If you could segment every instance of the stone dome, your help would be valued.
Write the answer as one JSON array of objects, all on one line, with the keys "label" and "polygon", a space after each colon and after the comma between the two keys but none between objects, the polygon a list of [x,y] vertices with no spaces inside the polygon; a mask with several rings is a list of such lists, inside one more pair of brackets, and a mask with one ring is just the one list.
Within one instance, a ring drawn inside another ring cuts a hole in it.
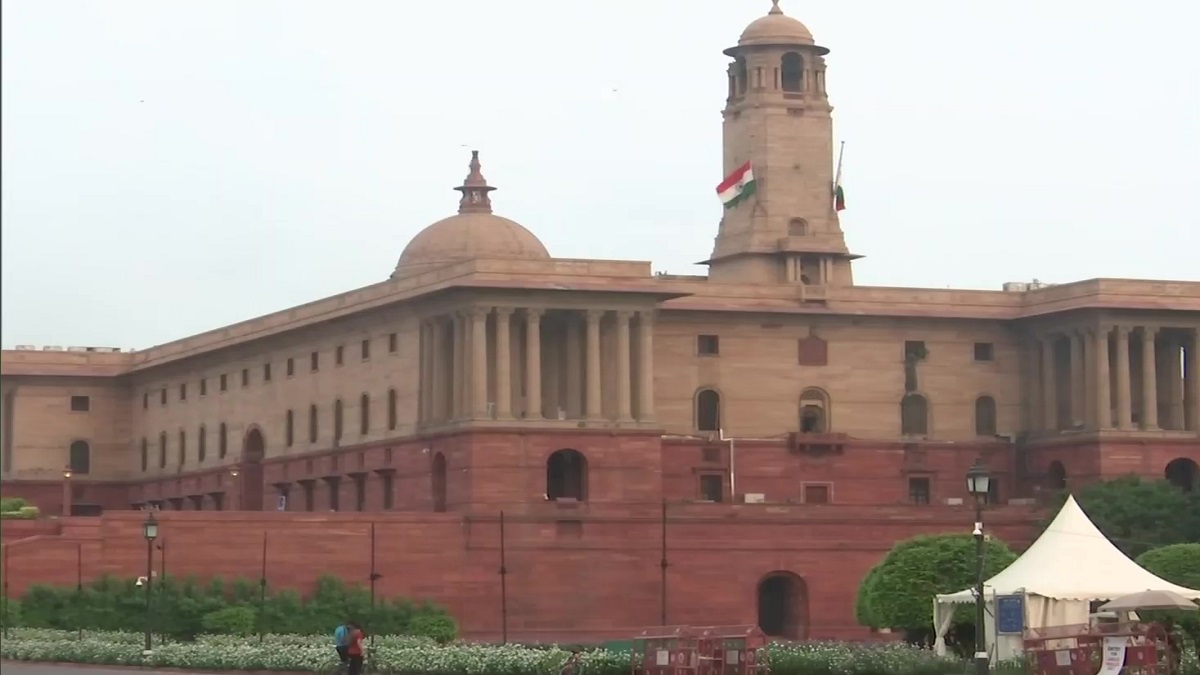
[{"label": "stone dome", "polygon": [[814,45],[815,41],[809,29],[801,22],[785,15],[780,8],[777,0],[773,0],[773,6],[768,14],[750,23],[740,36],[737,46],[770,45],[788,45],[795,44]]},{"label": "stone dome", "polygon": [[523,260],[542,260],[551,259],[547,249],[533,233],[516,222],[492,213],[489,193],[497,188],[489,186],[481,174],[477,150],[472,155],[470,173],[462,186],[454,188],[462,193],[459,213],[429,225],[414,237],[405,248],[392,275],[393,278],[421,272],[431,268],[472,259],[485,258]]}]

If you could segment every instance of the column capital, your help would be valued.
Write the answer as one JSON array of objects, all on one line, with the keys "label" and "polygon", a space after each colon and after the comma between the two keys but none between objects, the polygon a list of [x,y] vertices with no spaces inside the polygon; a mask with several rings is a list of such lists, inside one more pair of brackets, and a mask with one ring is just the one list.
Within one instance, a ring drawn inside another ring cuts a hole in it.
[{"label": "column capital", "polygon": [[1119,324],[1114,328],[1118,335],[1127,339],[1129,335],[1132,331],[1133,327],[1127,325]]},{"label": "column capital", "polygon": [[544,308],[528,307],[523,310],[528,321],[535,321],[540,319],[545,312]]},{"label": "column capital", "polygon": [[514,312],[516,308],[505,306],[499,306],[492,308],[497,317],[507,317],[511,316]]},{"label": "column capital", "polygon": [[596,309],[588,309],[584,311],[586,317],[589,322],[593,321],[597,321],[601,320],[608,310]]},{"label": "column capital", "polygon": [[656,309],[651,309],[649,310],[639,310],[637,313],[639,320],[645,322],[649,322],[653,321],[656,317]]},{"label": "column capital", "polygon": [[1156,337],[1158,332],[1161,331],[1159,327],[1155,325],[1142,325],[1140,329],[1144,338],[1148,338],[1152,339]]},{"label": "column capital", "polygon": [[486,318],[491,312],[491,307],[471,307],[465,313],[472,318]]},{"label": "column capital", "polygon": [[616,310],[615,313],[617,320],[623,322],[628,322],[632,319],[635,314],[635,312],[631,310]]}]

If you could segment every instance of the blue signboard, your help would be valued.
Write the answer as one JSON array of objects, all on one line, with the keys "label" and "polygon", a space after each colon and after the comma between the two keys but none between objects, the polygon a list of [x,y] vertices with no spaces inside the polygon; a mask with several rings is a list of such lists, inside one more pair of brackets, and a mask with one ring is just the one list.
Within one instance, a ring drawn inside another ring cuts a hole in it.
[{"label": "blue signboard", "polygon": [[996,631],[1000,634],[1024,634],[1024,598],[1020,595],[996,596],[995,601]]}]

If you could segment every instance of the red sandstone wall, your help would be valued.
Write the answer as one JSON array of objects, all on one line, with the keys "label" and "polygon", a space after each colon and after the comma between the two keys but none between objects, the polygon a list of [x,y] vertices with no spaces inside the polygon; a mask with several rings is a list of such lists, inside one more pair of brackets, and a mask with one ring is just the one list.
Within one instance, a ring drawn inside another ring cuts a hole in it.
[{"label": "red sandstone wall", "polygon": [[[500,634],[499,531],[496,514],[475,517],[456,514],[328,514],[165,512],[159,514],[168,574],[259,578],[263,537],[267,538],[267,579],[271,587],[309,589],[321,574],[335,574],[365,585],[370,573],[371,528],[373,523],[380,595],[428,598],[447,606],[471,638],[492,639]],[[896,541],[920,532],[967,531],[973,516],[962,509],[906,507],[858,509],[847,507],[740,507],[693,505],[678,508],[667,523],[669,623],[728,624],[756,621],[756,586],[765,574],[787,570],[802,578],[808,590],[809,638],[865,638],[853,617],[854,596],[861,578]],[[509,632],[512,638],[557,640],[628,636],[634,628],[660,623],[661,520],[650,515],[509,516],[506,520]],[[16,596],[37,581],[73,585],[81,573],[85,581],[105,573],[134,576],[145,573],[146,546],[141,534],[142,514],[130,512],[64,520],[62,536],[37,536],[5,544],[10,592]],[[1021,544],[1029,538],[1029,512],[1008,507],[989,514],[995,534]],[[162,564],[161,552],[155,551],[155,568]]]}]

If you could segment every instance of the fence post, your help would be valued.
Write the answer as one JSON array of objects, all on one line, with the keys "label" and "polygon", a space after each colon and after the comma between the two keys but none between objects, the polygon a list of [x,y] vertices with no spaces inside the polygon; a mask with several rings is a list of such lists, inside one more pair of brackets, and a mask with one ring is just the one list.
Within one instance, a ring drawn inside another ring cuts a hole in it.
[{"label": "fence post", "polygon": [[499,573],[500,577],[502,636],[502,644],[507,644],[508,631],[507,622],[508,616],[506,575],[507,577],[506,554],[505,514],[502,509],[499,513],[499,531],[500,543],[499,550],[500,560]]},{"label": "fence post", "polygon": [[258,609],[256,619],[259,642],[263,643],[264,633],[263,626],[267,584],[267,557],[268,533],[264,529],[262,544],[262,551],[259,583],[260,587]]}]

